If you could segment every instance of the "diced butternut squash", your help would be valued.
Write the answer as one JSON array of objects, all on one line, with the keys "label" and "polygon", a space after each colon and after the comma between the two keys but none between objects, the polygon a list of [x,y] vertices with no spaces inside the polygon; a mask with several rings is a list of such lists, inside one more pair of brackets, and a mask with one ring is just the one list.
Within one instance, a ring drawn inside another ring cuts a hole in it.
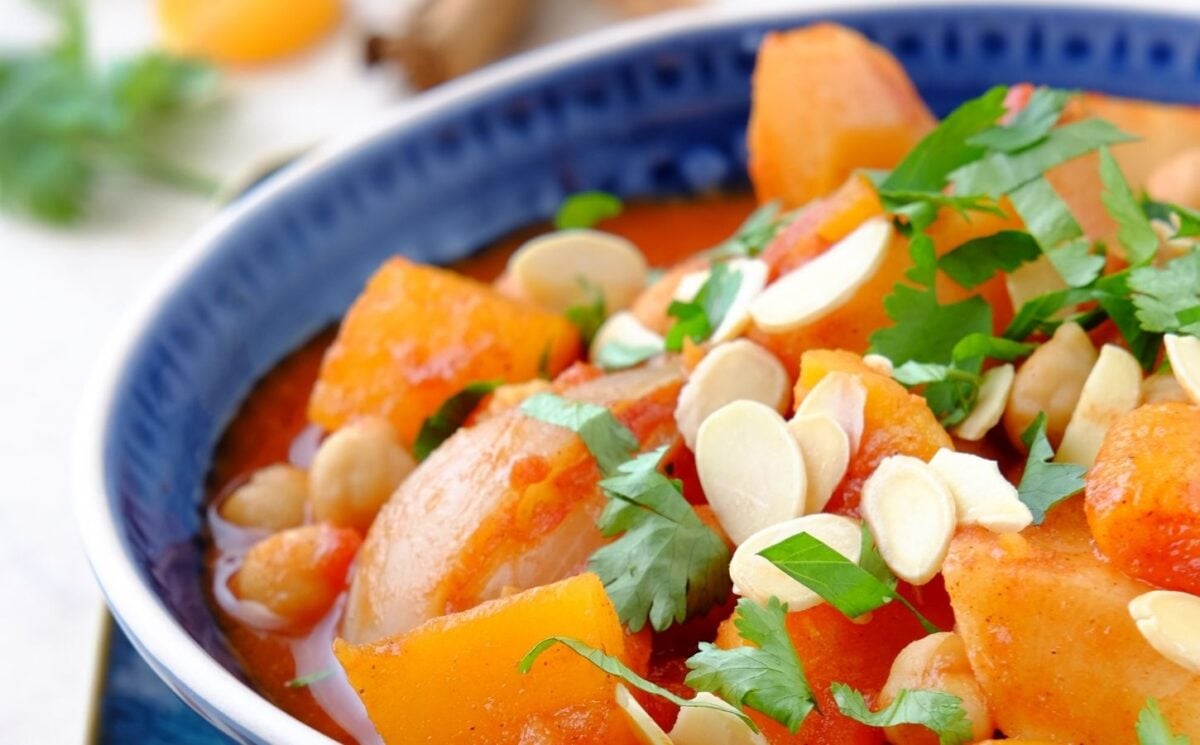
[{"label": "diced butternut squash", "polygon": [[[594,522],[605,502],[598,487],[599,470],[580,438],[569,430],[527,417],[518,408],[505,411],[454,434],[417,467],[378,514],[358,556],[343,628],[344,637],[353,642],[365,642],[407,631],[434,617],[468,608],[499,595],[505,587],[523,589],[549,583],[581,571],[591,553],[604,542]],[[677,368],[663,364],[600,377],[561,391],[566,397],[609,407],[647,449],[675,442],[678,436],[673,414],[682,376]]]},{"label": "diced butternut squash", "polygon": [[864,175],[854,173],[830,196],[811,203],[773,239],[763,252],[762,258],[771,267],[773,276],[785,274],[812,259],[834,243],[848,235],[867,219],[884,212],[874,187]]},{"label": "diced butternut squash", "polygon": [[1045,524],[1016,534],[998,535],[977,527],[965,529],[956,537],[944,566],[946,582],[971,665],[986,695],[999,729],[1012,737],[1057,742],[1085,742],[1094,745],[1124,745],[1135,741],[1134,723],[1147,698],[1156,697],[1173,728],[1195,740],[1200,737],[1200,678],[1158,654],[1142,637],[1128,611],[1128,601],[1151,588],[1125,575],[1096,555],[1079,498],[1052,509]]},{"label": "diced butternut squash", "polygon": [[405,445],[411,445],[423,421],[470,382],[500,378],[512,384],[536,377],[543,366],[553,375],[572,363],[579,355],[579,334],[565,318],[504,297],[487,286],[446,270],[415,264],[397,256],[381,266],[345,317],[336,340],[327,352],[309,403],[309,419],[328,430],[335,430],[357,416],[378,415],[389,419]]},{"label": "diced butternut squash", "polygon": [[749,169],[759,201],[779,199],[790,208],[831,192],[858,168],[893,168],[935,123],[898,61],[856,32],[830,24],[819,24],[792,31],[768,34],[761,45],[753,79],[753,106],[748,127]]},{"label": "diced butternut squash", "polygon": [[1200,459],[1200,407],[1186,403],[1171,402],[1145,405],[1119,418],[1108,431],[1093,468],[1088,472],[1086,494],[1087,518],[1098,547],[1121,571],[1161,587],[1200,595]]},{"label": "diced butternut squash", "polygon": [[863,484],[883,459],[895,454],[910,455],[926,461],[941,448],[953,448],[951,439],[930,410],[922,397],[911,393],[898,383],[867,366],[857,354],[839,350],[812,350],[801,356],[800,376],[795,389],[794,400],[798,406],[809,390],[828,373],[838,371],[856,375],[866,387],[867,397],[864,412],[864,430],[860,446],[852,456],[846,475],[827,506],[827,511],[856,514]]},{"label": "diced butternut squash", "polygon": [[573,637],[618,658],[625,658],[625,634],[612,605],[596,575],[585,574],[483,604],[474,609],[434,619],[408,633],[361,645],[335,641],[335,652],[382,738],[389,743],[563,743],[587,741],[634,744],[636,740],[615,707],[615,680],[566,648],[554,647],[541,654],[528,674],[518,672],[518,662],[540,641],[550,636]]}]

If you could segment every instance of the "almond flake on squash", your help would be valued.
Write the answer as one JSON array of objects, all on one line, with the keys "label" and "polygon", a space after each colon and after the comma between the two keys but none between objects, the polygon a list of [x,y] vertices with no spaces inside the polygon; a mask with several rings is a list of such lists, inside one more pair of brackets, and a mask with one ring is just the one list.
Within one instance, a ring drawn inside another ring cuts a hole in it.
[{"label": "almond flake on squash", "polygon": [[1055,461],[1079,464],[1088,467],[1092,467],[1108,429],[1117,418],[1138,406],[1141,394],[1142,372],[1139,363],[1128,351],[1107,343],[1102,349],[1097,360],[1085,382],[1078,402],[1065,430],[1060,446],[1055,456]]},{"label": "almond flake on squash", "polygon": [[[711,335],[709,340],[715,343],[725,342],[740,336],[750,324],[751,318],[749,308],[751,303],[765,288],[770,270],[768,265],[760,259],[738,258],[726,262],[726,266],[732,271],[738,272],[741,278],[734,298],[721,322]],[[673,299],[682,302],[691,302],[712,273],[710,269],[704,269],[684,275],[676,287]]]},{"label": "almond flake on squash", "polygon": [[698,432],[695,451],[697,470],[702,487],[710,505],[727,534],[735,544],[739,544],[761,529],[802,515],[805,511],[807,482],[804,460],[799,445],[776,410],[757,401],[739,400],[723,406],[705,419]]},{"label": "almond flake on squash", "polygon": [[967,441],[979,441],[994,427],[1000,422],[1005,411],[1015,378],[1015,370],[1012,364],[1004,364],[988,370],[983,374],[975,406],[970,413],[957,427],[955,431],[956,436]]},{"label": "almond flake on squash", "polygon": [[627,717],[638,740],[644,745],[672,745],[672,741],[662,729],[635,698],[625,685],[617,683],[615,691],[616,703]]},{"label": "almond flake on squash", "polygon": [[595,360],[606,345],[617,343],[632,348],[653,348],[660,351],[664,350],[665,344],[663,337],[645,327],[631,312],[623,310],[611,315],[599,328],[594,338],[589,351],[590,358]]},{"label": "almond flake on squash", "polygon": [[891,360],[885,356],[880,354],[870,353],[863,356],[862,360],[865,365],[875,371],[890,378],[894,371],[894,366]]},{"label": "almond flake on squash", "polygon": [[681,707],[674,726],[668,735],[673,745],[768,745],[765,737],[760,733],[752,732],[736,714],[736,710],[727,702],[708,692],[698,692],[692,700],[715,708]]},{"label": "almond flake on squash", "polygon": [[753,342],[739,339],[715,347],[699,362],[680,391],[675,412],[675,419],[685,443],[694,451],[699,428],[709,415],[729,403],[740,400],[757,401],[779,411],[786,407],[790,394],[790,382],[785,369],[775,356]]},{"label": "almond flake on squash", "polygon": [[787,604],[789,612],[796,612],[816,606],[824,602],[818,594],[789,576],[758,554],[765,549],[801,533],[808,533],[851,561],[858,563],[861,557],[862,534],[859,522],[843,516],[825,513],[807,515],[768,527],[747,538],[734,552],[729,569],[735,593],[764,605],[773,596]]},{"label": "almond flake on squash", "polygon": [[508,264],[508,272],[521,296],[536,304],[553,311],[562,312],[573,306],[590,305],[594,300],[591,287],[602,293],[608,312],[628,308],[646,286],[647,264],[644,257],[633,243],[617,235],[589,229],[557,230],[527,241],[511,257]]},{"label": "almond flake on squash", "polygon": [[1166,334],[1164,338],[1165,349],[1174,377],[1188,397],[1194,403],[1200,403],[1200,338],[1171,334]]},{"label": "almond flake on squash", "polygon": [[1142,635],[1153,648],[1168,659],[1195,674],[1200,674],[1200,597],[1177,591],[1154,590],[1138,596],[1129,602],[1128,609]]},{"label": "almond flake on squash", "polygon": [[910,456],[896,455],[885,458],[863,485],[861,507],[862,516],[870,528],[884,561],[898,577],[915,585],[925,584],[940,572],[956,527],[956,508],[954,499],[934,470],[926,463]]},{"label": "almond flake on squash", "polygon": [[1028,507],[1020,501],[1017,489],[1000,473],[998,462],[972,454],[941,448],[930,461],[929,465],[949,491],[955,502],[958,525],[980,525],[995,533],[1013,533],[1021,531],[1032,523],[1032,515]]},{"label": "almond flake on squash", "polygon": [[828,416],[840,425],[849,437],[852,455],[859,449],[864,428],[864,416],[867,394],[866,387],[858,376],[848,373],[834,371],[827,374],[808,392],[798,405],[796,411],[796,416],[817,415]]},{"label": "almond flake on squash", "polygon": [[769,333],[787,332],[815,321],[847,303],[857,290],[877,272],[892,241],[893,229],[890,221],[880,216],[866,221],[846,237],[812,260],[780,278],[760,294],[750,306],[750,313],[757,327]]},{"label": "almond flake on squash", "polygon": [[851,451],[851,442],[849,436],[838,422],[825,414],[802,414],[794,416],[788,423],[788,428],[799,444],[804,460],[807,479],[806,513],[810,514],[822,511],[847,472]]}]

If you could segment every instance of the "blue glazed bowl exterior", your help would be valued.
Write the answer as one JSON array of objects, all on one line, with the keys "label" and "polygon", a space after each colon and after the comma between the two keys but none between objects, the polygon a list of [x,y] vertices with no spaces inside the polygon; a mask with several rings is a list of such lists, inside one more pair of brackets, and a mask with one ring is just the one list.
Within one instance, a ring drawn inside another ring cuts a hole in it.
[{"label": "blue glazed bowl exterior", "polygon": [[246,686],[205,602],[200,584],[202,499],[214,443],[255,381],[280,358],[342,314],[374,267],[394,253],[441,264],[467,255],[508,231],[550,216],[566,193],[602,188],[626,196],[693,193],[745,184],[744,132],[749,103],[749,77],[764,32],[828,18],[855,27],[896,54],[938,114],[993,84],[1027,81],[1171,101],[1200,103],[1200,17],[1096,9],[965,5],[847,10],[844,2],[831,12],[805,10],[733,17],[710,11],[661,17],[514,60],[406,104],[373,128],[308,158],[225,212],[194,243],[137,309],[100,370],[80,421],[73,472],[79,517],[91,562],[115,614],[141,653],[182,698],[224,731],[246,742],[323,742],[322,736],[278,710]]}]

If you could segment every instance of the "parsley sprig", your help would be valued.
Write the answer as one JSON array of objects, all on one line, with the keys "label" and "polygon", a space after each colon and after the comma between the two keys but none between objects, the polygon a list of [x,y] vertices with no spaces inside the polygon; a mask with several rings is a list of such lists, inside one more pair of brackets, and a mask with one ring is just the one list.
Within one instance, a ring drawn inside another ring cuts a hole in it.
[{"label": "parsley sprig", "polygon": [[886,708],[875,712],[870,709],[862,693],[842,683],[833,683],[831,687],[832,694],[841,713],[863,724],[874,727],[888,727],[901,724],[913,724],[923,726],[938,735],[939,745],[960,745],[973,741],[972,726],[960,699],[950,694],[935,690],[903,689]]},{"label": "parsley sprig", "polygon": [[463,389],[446,400],[439,409],[423,421],[413,444],[413,455],[419,461],[423,460],[461,427],[475,410],[483,399],[503,383],[502,379],[468,383]]},{"label": "parsley sprig", "polygon": [[1135,725],[1138,745],[1191,745],[1191,740],[1185,735],[1177,735],[1172,732],[1162,713],[1157,701],[1151,697],[1140,712]]},{"label": "parsley sprig", "polygon": [[1083,477],[1087,469],[1080,465],[1052,462],[1054,451],[1046,436],[1047,416],[1041,411],[1022,435],[1022,439],[1029,451],[1026,466],[1018,487],[1018,497],[1031,510],[1034,524],[1041,524],[1049,510],[1066,499],[1080,492],[1085,486]]},{"label": "parsley sprig", "polygon": [[735,299],[742,280],[741,272],[722,262],[714,262],[711,267],[708,276],[691,301],[673,301],[668,307],[667,314],[676,320],[665,335],[665,348],[670,351],[681,351],[685,337],[697,343],[707,340],[721,324]]}]

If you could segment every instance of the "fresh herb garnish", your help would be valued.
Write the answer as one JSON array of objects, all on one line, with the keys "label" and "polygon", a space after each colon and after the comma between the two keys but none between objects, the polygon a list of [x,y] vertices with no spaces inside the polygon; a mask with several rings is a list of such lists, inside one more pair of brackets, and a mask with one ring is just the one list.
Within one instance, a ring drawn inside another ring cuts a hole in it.
[{"label": "fresh herb garnish", "polygon": [[1017,151],[1041,141],[1048,135],[1060,118],[1063,109],[1075,92],[1064,90],[1039,87],[1031,95],[1028,102],[1013,118],[1008,124],[998,125],[967,139],[967,144],[1009,153]]},{"label": "fresh herb garnish", "polygon": [[1140,712],[1135,727],[1139,745],[1191,745],[1191,739],[1184,735],[1177,735],[1172,732],[1162,713],[1157,701],[1151,697]]},{"label": "fresh herb garnish", "polygon": [[532,418],[565,428],[579,435],[605,476],[615,474],[618,468],[629,459],[638,446],[638,441],[632,432],[617,420],[606,407],[567,399],[554,393],[542,392],[529,397],[521,405],[521,411]]},{"label": "fresh herb garnish", "polygon": [[705,341],[720,325],[735,299],[742,280],[741,273],[718,261],[712,265],[709,275],[692,300],[687,302],[673,301],[668,308],[667,314],[676,319],[665,337],[665,348],[670,351],[681,351],[685,337],[697,343]]},{"label": "fresh herb garnish", "polygon": [[960,745],[972,741],[973,735],[971,724],[960,698],[940,691],[903,689],[887,707],[878,711],[871,711],[862,693],[842,683],[833,683],[830,688],[835,701],[842,714],[863,724],[880,728],[903,724],[921,725],[938,735],[939,745]]},{"label": "fresh herb garnish", "polygon": [[570,307],[565,310],[565,316],[577,329],[585,346],[590,344],[608,316],[603,291],[585,278],[579,278],[579,284],[590,297],[588,302]]},{"label": "fresh herb garnish", "polygon": [[1159,243],[1159,238],[1135,197],[1118,164],[1106,146],[1099,150],[1099,171],[1104,187],[1100,198],[1107,212],[1119,224],[1118,238],[1125,250],[1127,260],[1133,267],[1148,264],[1156,255]]},{"label": "fresh herb garnish", "polygon": [[973,288],[991,279],[998,271],[1011,272],[1023,264],[1037,259],[1041,252],[1040,247],[1030,234],[1024,231],[1006,230],[986,236],[969,240],[941,257],[938,263],[939,268],[964,288]]},{"label": "fresh herb garnish", "polygon": [[1026,466],[1018,487],[1018,498],[1031,510],[1034,525],[1040,525],[1044,520],[1047,512],[1062,501],[1080,492],[1085,486],[1083,477],[1087,470],[1085,466],[1052,462],[1054,451],[1046,436],[1047,416],[1041,411],[1022,435],[1022,439],[1029,451]]},{"label": "fresh herb garnish", "polygon": [[648,345],[633,345],[614,341],[603,345],[598,351],[592,362],[604,370],[611,371],[625,369],[638,365],[662,352],[662,348]]},{"label": "fresh herb garnish", "polygon": [[483,399],[504,383],[500,380],[472,382],[446,400],[439,409],[423,421],[413,444],[413,455],[419,461],[423,460],[463,425]]},{"label": "fresh herb garnish", "polygon": [[1157,220],[1171,224],[1173,220],[1178,221],[1178,226],[1171,238],[1191,238],[1200,237],[1200,211],[1172,203],[1154,201],[1148,198],[1142,198],[1141,206],[1148,219]]},{"label": "fresh herb garnish", "polygon": [[764,204],[755,209],[738,228],[732,236],[708,251],[709,257],[718,258],[756,257],[765,249],[781,228],[787,225],[791,218],[790,214],[780,215],[780,202],[772,201]]},{"label": "fresh herb garnish", "polygon": [[554,218],[555,229],[571,229],[592,228],[602,220],[619,215],[623,210],[623,203],[619,197],[604,191],[593,190],[576,193],[568,196],[561,204]]},{"label": "fresh herb garnish", "polygon": [[695,690],[715,693],[737,708],[749,707],[779,722],[795,733],[809,713],[817,707],[802,664],[786,628],[787,607],[773,596],[764,607],[744,598],[737,603],[734,623],[741,637],[755,645],[721,649],[710,643],[700,643],[700,651],[687,660],[688,674],[684,682]]},{"label": "fresh herb garnish", "polygon": [[301,688],[305,688],[313,684],[326,679],[335,674],[337,668],[329,667],[301,676],[289,680],[285,683],[286,687],[296,689]]},{"label": "fresh herb garnish", "polygon": [[1132,301],[1136,309],[1136,316],[1144,329],[1154,332],[1166,332],[1200,336],[1200,324],[1190,317],[1190,310],[1200,305],[1200,252],[1193,251],[1168,262],[1160,267],[1143,267],[1135,269],[1129,274],[1128,285],[1133,294]]}]

